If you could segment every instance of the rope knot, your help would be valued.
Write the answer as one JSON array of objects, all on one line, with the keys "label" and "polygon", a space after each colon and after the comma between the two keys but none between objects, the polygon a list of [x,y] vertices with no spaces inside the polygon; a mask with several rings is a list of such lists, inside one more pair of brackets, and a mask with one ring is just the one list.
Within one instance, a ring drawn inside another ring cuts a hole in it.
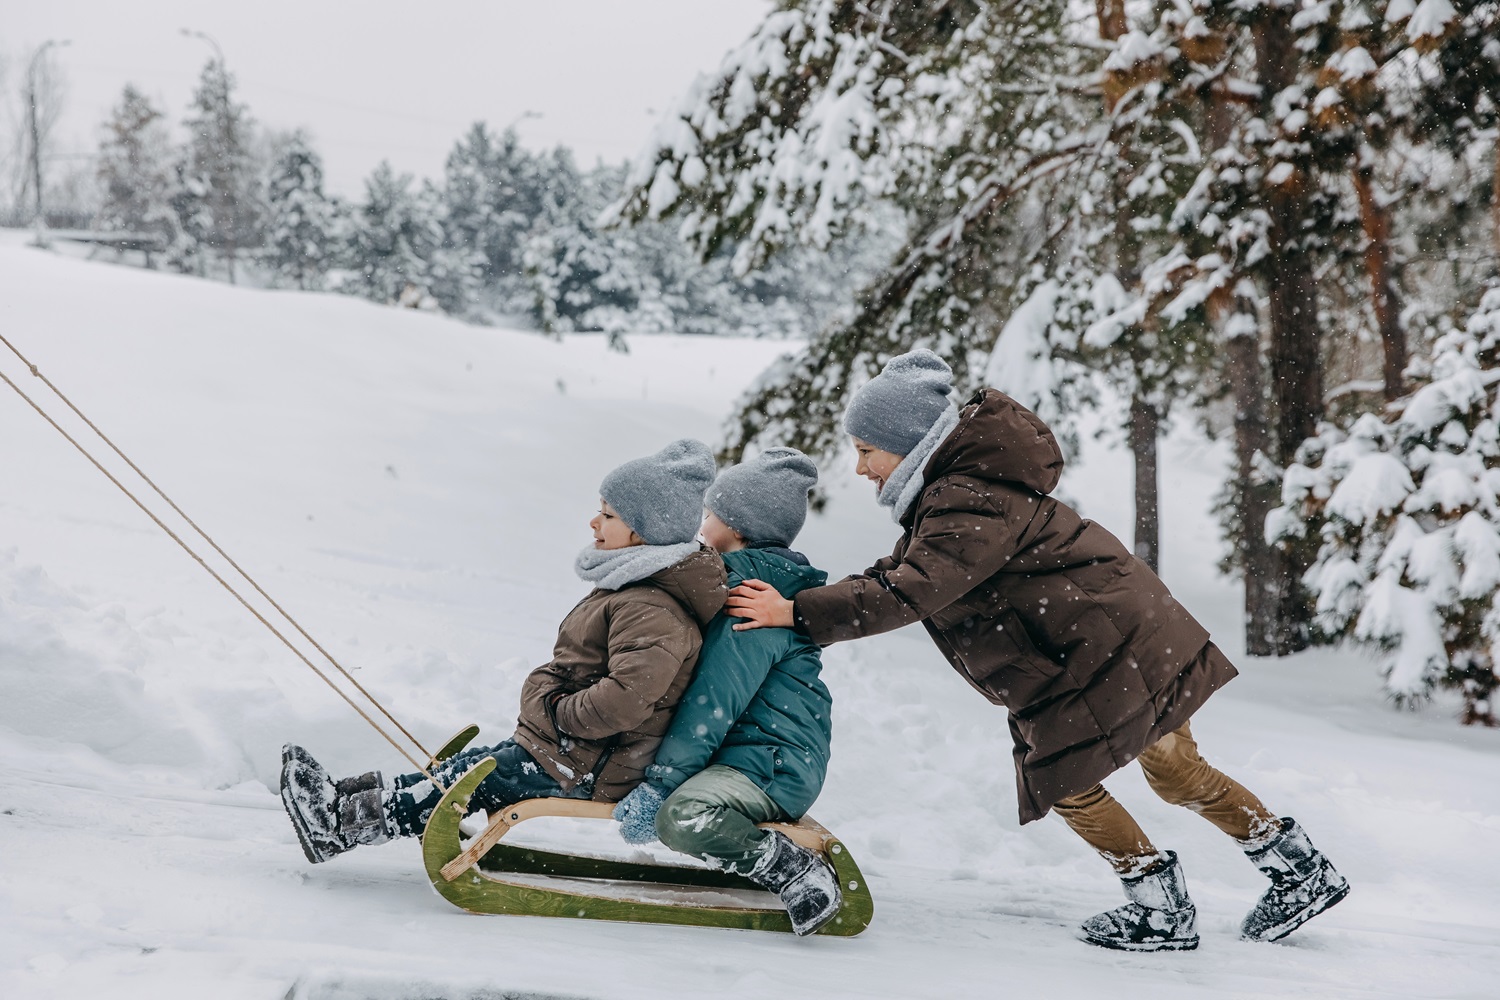
[{"label": "rope knot", "polygon": [[36,377],[40,377],[40,374],[37,365],[33,364],[27,364],[31,374]]}]

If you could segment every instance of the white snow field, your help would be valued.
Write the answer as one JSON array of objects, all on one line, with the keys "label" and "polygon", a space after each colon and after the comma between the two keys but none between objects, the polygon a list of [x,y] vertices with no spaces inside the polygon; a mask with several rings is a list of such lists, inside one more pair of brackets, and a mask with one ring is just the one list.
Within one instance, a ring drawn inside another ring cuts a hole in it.
[{"label": "white snow field", "polygon": [[[1206,754],[1307,828],[1354,884],[1350,898],[1279,945],[1240,942],[1236,925],[1265,884],[1229,841],[1200,819],[1155,800],[1135,771],[1109,783],[1163,845],[1181,853],[1204,941],[1197,952],[1139,957],[1090,948],[1072,937],[1078,920],[1122,901],[1117,881],[1056,818],[1018,827],[1006,719],[962,684],[917,629],[827,651],[825,675],[836,699],[835,758],[816,816],[849,843],[874,888],[876,920],[858,939],[802,939],[754,932],[464,914],[430,890],[413,840],[360,850],[321,866],[306,865],[274,792],[282,741],[301,741],[337,772],[403,769],[401,759],[3,384],[0,391],[0,996],[129,998],[834,997],[1500,997],[1500,733],[1458,728],[1450,701],[1407,715],[1385,707],[1373,668],[1355,655],[1320,652],[1272,663],[1239,656],[1237,589],[1213,570],[1221,549],[1208,510],[1228,453],[1185,428],[1165,444],[1165,576],[1244,670],[1194,721]],[[630,355],[606,352],[601,338],[545,339],[327,295],[255,290],[45,254],[0,233],[0,329],[430,745],[472,720],[492,742],[510,734],[523,675],[548,656],[556,625],[585,589],[571,571],[604,471],[684,434],[713,440],[734,398],[787,344],[716,339],[632,337]],[[829,511],[811,519],[801,547],[835,575],[856,570],[886,551],[896,531],[846,464],[833,469]],[[1063,485],[1088,514],[1129,536],[1129,459],[1117,437],[1091,441]],[[544,835],[627,854],[608,823],[577,824]],[[7,353],[0,368],[57,414],[63,408]]]}]

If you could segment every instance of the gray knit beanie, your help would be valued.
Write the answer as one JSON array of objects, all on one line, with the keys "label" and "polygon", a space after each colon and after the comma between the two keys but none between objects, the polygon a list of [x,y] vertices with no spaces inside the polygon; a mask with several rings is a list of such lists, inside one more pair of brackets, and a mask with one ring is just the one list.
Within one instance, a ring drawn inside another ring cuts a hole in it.
[{"label": "gray knit beanie", "polygon": [[715,459],[708,445],[693,439],[679,439],[653,455],[627,462],[610,472],[600,485],[600,495],[648,545],[669,545],[693,541],[699,529],[705,491],[715,477]]},{"label": "gray knit beanie", "polygon": [[773,447],[743,463],[723,470],[708,491],[703,504],[721,521],[751,543],[769,542],[789,547],[806,521],[808,494],[818,481],[817,467],[804,453],[790,447]]},{"label": "gray knit beanie", "polygon": [[854,394],[844,414],[843,427],[847,433],[883,450],[903,456],[911,453],[950,405],[952,370],[936,353],[923,348],[890,359],[880,374],[859,388]]}]

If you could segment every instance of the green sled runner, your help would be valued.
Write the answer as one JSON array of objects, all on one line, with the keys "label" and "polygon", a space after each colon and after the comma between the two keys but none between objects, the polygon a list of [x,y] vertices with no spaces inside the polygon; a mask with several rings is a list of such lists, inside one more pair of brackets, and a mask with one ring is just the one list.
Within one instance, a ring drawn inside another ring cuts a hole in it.
[{"label": "green sled runner", "polygon": [[[610,819],[613,804],[576,799],[546,798],[524,800],[490,817],[487,829],[464,846],[459,826],[475,788],[495,768],[494,758],[485,758],[464,774],[446,793],[431,815],[422,838],[424,864],[435,890],[452,904],[473,913],[564,917],[792,932],[790,920],[774,898],[741,876],[711,868],[623,861],[551,852],[500,843],[506,833],[523,821],[541,816]],[[794,824],[767,824],[802,846],[822,854],[838,877],[844,901],[837,915],[817,934],[849,937],[861,933],[872,921],[874,905],[867,883],[846,847],[821,825],[806,817]],[[433,759],[442,760],[463,748],[479,731],[472,725],[459,733]],[[671,895],[668,902],[629,897],[635,894]],[[758,899],[769,900],[769,906],[745,905]]]}]

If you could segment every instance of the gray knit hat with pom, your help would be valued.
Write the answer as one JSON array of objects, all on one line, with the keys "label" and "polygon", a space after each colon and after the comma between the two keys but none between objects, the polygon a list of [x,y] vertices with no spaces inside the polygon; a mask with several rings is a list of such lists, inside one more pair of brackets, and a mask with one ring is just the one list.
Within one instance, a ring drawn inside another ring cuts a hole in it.
[{"label": "gray knit hat with pom", "polygon": [[817,484],[818,470],[813,461],[800,451],[787,447],[772,447],[747,461],[722,471],[708,491],[703,504],[725,524],[751,543],[772,543],[789,547],[804,525],[807,515],[809,491]]},{"label": "gray knit hat with pom", "polygon": [[653,455],[627,462],[610,472],[600,485],[600,495],[648,545],[669,545],[693,541],[700,526],[705,491],[713,480],[716,469],[714,457],[707,445],[694,439],[679,439]]},{"label": "gray knit hat with pom", "polygon": [[883,450],[903,456],[911,453],[950,405],[952,370],[944,360],[924,347],[890,359],[880,373],[855,392],[844,415],[843,426],[847,433]]}]

